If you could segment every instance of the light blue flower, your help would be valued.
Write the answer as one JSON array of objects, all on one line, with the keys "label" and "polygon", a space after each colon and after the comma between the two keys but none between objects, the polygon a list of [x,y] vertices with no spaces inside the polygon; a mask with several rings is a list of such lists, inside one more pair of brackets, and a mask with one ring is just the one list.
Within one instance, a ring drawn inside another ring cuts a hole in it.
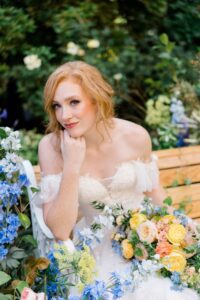
[{"label": "light blue flower", "polygon": [[68,300],[81,300],[80,297],[76,296],[71,296],[71,294],[68,298]]},{"label": "light blue flower", "polygon": [[8,252],[8,251],[5,247],[0,245],[0,260],[1,260],[5,259]]},{"label": "light blue flower", "polygon": [[18,176],[20,186],[23,187],[23,186],[28,187],[30,185],[30,181],[29,181],[27,176],[25,175],[27,174],[20,174],[19,177]]},{"label": "light blue flower", "polygon": [[100,281],[96,280],[93,284],[87,285],[84,289],[82,295],[82,297],[84,297],[89,300],[97,300],[102,299],[104,295],[106,292],[106,286],[104,281]]}]

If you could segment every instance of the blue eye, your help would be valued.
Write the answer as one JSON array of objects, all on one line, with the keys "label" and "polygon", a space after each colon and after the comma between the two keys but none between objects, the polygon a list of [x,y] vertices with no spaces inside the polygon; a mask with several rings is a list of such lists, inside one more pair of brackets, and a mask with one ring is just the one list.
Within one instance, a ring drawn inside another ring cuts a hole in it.
[{"label": "blue eye", "polygon": [[80,100],[77,100],[75,99],[70,101],[70,105],[74,106],[80,103]]}]

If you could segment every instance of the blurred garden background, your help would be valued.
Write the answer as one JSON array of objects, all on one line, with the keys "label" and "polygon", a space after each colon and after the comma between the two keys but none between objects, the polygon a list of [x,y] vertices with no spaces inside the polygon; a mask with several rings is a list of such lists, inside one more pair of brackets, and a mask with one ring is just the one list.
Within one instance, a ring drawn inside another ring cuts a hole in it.
[{"label": "blurred garden background", "polygon": [[43,87],[49,75],[58,65],[71,60],[83,60],[98,67],[117,92],[114,98],[117,116],[143,125],[151,134],[154,149],[170,148],[200,143],[200,23],[200,0],[156,0],[152,1],[144,0],[112,0],[108,1],[88,0],[59,0],[55,1],[45,0],[41,1],[33,0],[20,1],[16,0],[1,0],[0,15],[0,108],[1,126],[8,126],[15,129],[20,130],[22,138],[22,155],[31,160],[32,164],[37,164],[37,146],[40,139],[45,130],[46,118],[43,108]]}]

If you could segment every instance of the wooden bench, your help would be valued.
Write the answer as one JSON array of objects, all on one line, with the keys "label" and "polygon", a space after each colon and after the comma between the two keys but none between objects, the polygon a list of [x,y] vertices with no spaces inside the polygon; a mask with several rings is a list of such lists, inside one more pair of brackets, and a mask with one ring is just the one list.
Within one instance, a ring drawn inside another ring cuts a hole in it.
[{"label": "wooden bench", "polygon": [[[160,175],[161,183],[166,189],[168,195],[172,197],[174,205],[177,207],[181,204],[185,204],[186,212],[194,219],[200,221],[200,146],[192,146],[188,147],[155,151],[154,150],[154,154],[158,157],[158,164],[160,171]],[[34,166],[34,171],[36,176],[37,182],[40,180],[40,170],[39,166]]]}]

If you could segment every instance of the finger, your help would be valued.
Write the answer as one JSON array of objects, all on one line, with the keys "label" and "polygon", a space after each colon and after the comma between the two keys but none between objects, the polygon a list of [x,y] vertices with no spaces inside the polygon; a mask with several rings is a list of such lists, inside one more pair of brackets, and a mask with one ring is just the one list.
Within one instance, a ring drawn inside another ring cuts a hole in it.
[{"label": "finger", "polygon": [[71,137],[70,136],[67,130],[65,128],[63,131],[63,135],[64,139],[69,141]]}]

